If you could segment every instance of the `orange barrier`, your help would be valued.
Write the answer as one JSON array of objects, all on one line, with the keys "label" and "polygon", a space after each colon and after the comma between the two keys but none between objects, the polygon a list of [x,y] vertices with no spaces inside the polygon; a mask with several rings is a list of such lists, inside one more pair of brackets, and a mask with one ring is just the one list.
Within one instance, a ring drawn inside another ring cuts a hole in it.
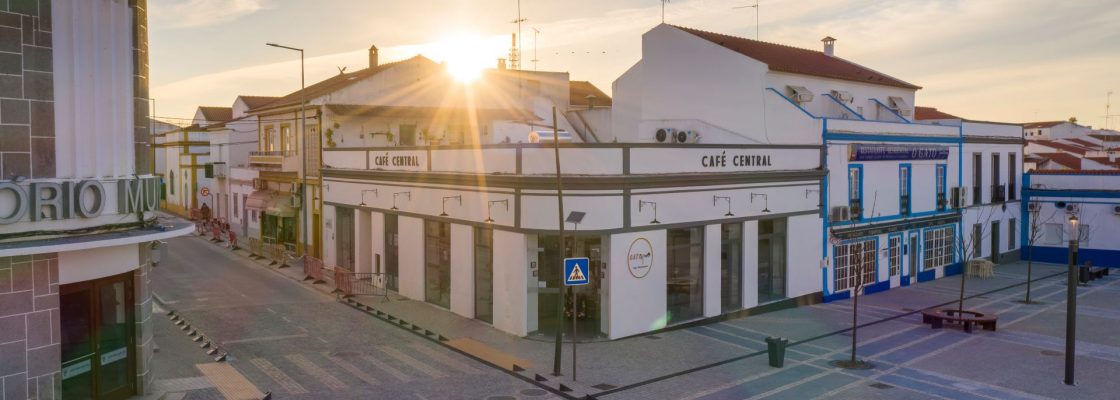
[{"label": "orange barrier", "polygon": [[264,258],[263,253],[263,245],[262,241],[258,238],[253,238],[251,237],[247,239],[251,256],[253,258],[258,260]]},{"label": "orange barrier", "polygon": [[335,292],[343,297],[347,297],[357,295],[366,295],[387,297],[387,293],[384,283],[384,279],[385,275],[381,273],[357,273],[341,267],[334,267]]},{"label": "orange barrier", "polygon": [[273,261],[270,265],[278,265],[277,268],[289,268],[288,261],[291,257],[289,253],[283,244],[270,244],[269,249],[270,257]]},{"label": "orange barrier", "polygon": [[235,250],[238,249],[237,242],[237,237],[234,231],[231,229],[228,233],[228,239],[230,246],[231,250]]},{"label": "orange barrier", "polygon": [[304,262],[303,267],[305,276],[304,280],[312,280],[312,283],[324,283],[323,270],[323,262],[315,257],[308,256],[304,256]]}]

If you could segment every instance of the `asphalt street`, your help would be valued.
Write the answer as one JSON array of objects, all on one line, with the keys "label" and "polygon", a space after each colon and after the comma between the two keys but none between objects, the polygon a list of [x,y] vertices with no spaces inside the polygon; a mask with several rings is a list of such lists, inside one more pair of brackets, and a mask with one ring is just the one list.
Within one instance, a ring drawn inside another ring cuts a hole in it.
[{"label": "asphalt street", "polygon": [[[226,361],[261,391],[285,399],[547,399],[556,397],[533,385],[339,303],[333,297],[267,269],[267,267],[193,236],[171,240],[169,256],[151,275],[160,310],[173,310],[229,355]],[[202,374],[189,363],[210,362],[201,349],[191,344],[185,333],[175,328],[161,312],[155,338],[161,347],[153,367],[160,372],[154,386],[167,391],[151,395],[156,398],[221,398],[216,389],[199,378]]]}]

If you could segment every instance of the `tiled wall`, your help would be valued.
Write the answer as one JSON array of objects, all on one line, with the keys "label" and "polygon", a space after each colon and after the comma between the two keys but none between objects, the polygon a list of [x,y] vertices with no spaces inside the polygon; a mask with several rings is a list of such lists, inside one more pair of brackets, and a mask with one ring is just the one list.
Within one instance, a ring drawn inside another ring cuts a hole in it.
[{"label": "tiled wall", "polygon": [[29,178],[55,178],[55,157],[51,19],[50,0],[0,0],[0,179],[22,176]]},{"label": "tiled wall", "polygon": [[60,398],[61,376],[61,337],[58,286],[58,265],[57,254],[50,253],[31,256],[0,257],[0,398],[5,400],[34,398],[43,399]]},{"label": "tiled wall", "polygon": [[153,173],[151,163],[154,156],[149,141],[150,132],[149,115],[149,68],[148,45],[147,12],[147,0],[130,0],[129,4],[132,8],[135,24],[133,28],[133,74],[134,112],[135,172],[139,174]]},{"label": "tiled wall", "polygon": [[134,272],[133,278],[135,310],[135,328],[137,388],[136,394],[149,394],[154,377],[151,371],[151,362],[154,352],[152,309],[153,303],[150,287],[151,277],[150,248],[147,243],[138,244],[139,258],[142,264]]}]

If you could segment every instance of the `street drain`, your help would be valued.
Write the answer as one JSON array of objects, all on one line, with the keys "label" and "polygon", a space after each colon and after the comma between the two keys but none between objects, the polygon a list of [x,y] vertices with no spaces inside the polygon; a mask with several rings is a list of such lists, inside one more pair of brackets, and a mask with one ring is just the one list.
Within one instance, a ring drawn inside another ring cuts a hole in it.
[{"label": "street drain", "polygon": [[604,383],[594,385],[591,387],[600,390],[609,390],[614,389],[617,387],[616,386]]},{"label": "street drain", "polygon": [[527,396],[534,396],[532,397],[546,395],[548,392],[544,390],[535,388],[531,388],[529,389],[525,389],[520,391],[520,394]]},{"label": "street drain", "polygon": [[891,385],[879,382],[878,382],[868,385],[871,387],[878,389],[889,389],[894,387]]},{"label": "street drain", "polygon": [[661,337],[654,335],[648,335],[650,336],[645,336],[646,339],[658,340],[662,338]]},{"label": "street drain", "polygon": [[1058,351],[1050,350],[1043,350],[1042,349],[1041,354],[1048,356],[1060,356],[1064,354],[1064,353]]}]

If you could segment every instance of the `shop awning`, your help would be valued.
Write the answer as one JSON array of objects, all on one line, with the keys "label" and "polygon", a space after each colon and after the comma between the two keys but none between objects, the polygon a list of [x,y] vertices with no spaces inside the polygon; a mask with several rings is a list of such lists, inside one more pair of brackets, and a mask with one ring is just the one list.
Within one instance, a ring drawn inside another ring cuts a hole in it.
[{"label": "shop awning", "polygon": [[273,192],[266,190],[258,190],[251,193],[244,203],[245,208],[251,209],[262,210],[266,209],[273,196]]},{"label": "shop awning", "polygon": [[282,217],[294,217],[297,213],[299,201],[292,195],[285,193],[267,190],[260,190],[254,192],[246,199],[245,206],[248,209],[262,210],[265,214]]}]

